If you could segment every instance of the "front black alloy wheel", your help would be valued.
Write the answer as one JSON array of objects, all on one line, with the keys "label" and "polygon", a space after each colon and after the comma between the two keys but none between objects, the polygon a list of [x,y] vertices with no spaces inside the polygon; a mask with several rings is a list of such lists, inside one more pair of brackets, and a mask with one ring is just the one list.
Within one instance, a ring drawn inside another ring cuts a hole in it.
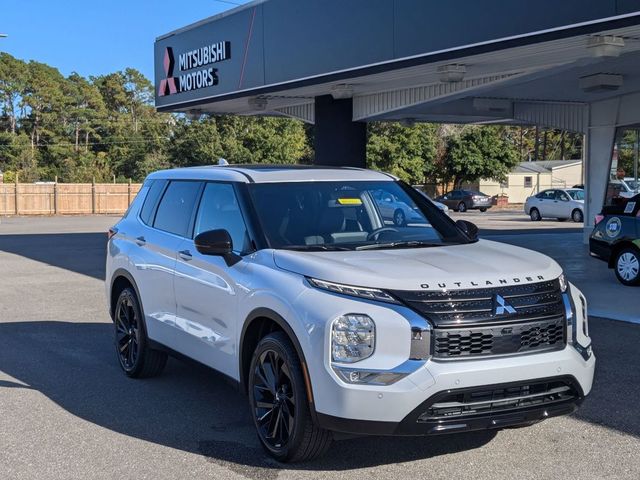
[{"label": "front black alloy wheel", "polygon": [[150,377],[160,374],[164,368],[167,360],[167,354],[149,347],[139,301],[134,290],[130,288],[125,288],[118,297],[114,310],[115,342],[116,351],[120,365],[128,376],[137,378]]},{"label": "front black alloy wheel", "polygon": [[248,393],[254,421],[260,442],[268,453],[279,461],[288,462],[306,461],[319,456],[327,450],[332,440],[331,433],[315,425],[311,419],[301,363],[294,348],[286,334],[282,332],[274,332],[263,338],[258,344],[251,363],[248,381]]},{"label": "front black alloy wheel", "polygon": [[274,448],[278,449],[286,445],[293,430],[296,410],[296,400],[292,385],[291,374],[283,358],[275,350],[266,350],[261,354],[255,367],[253,389],[255,404],[255,412],[260,436]]}]

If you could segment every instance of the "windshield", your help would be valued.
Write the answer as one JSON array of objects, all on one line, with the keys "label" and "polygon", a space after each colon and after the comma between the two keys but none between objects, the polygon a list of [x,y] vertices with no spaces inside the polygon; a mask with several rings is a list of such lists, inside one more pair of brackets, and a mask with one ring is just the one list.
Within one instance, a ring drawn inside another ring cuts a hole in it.
[{"label": "windshield", "polygon": [[584,200],[584,191],[582,190],[567,190],[567,192],[571,197],[574,200]]},{"label": "windshield", "polygon": [[399,182],[387,181],[338,181],[326,182],[269,183],[248,185],[261,226],[271,248],[302,250],[346,250],[383,248],[410,248],[465,243],[470,241],[445,214],[412,188]]}]

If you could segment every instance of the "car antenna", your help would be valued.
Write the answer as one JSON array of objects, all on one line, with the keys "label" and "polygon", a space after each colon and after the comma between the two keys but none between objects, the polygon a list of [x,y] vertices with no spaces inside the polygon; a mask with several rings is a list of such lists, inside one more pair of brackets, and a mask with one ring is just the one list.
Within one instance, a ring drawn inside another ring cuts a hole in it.
[{"label": "car antenna", "polygon": [[229,164],[229,162],[225,159],[221,157],[218,160],[218,166],[228,166]]}]

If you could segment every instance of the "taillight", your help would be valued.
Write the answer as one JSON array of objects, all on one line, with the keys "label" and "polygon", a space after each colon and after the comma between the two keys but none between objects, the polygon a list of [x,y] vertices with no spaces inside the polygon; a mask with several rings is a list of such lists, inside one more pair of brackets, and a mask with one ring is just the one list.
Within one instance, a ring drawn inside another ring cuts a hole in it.
[{"label": "taillight", "polygon": [[109,240],[118,233],[118,229],[115,227],[110,227],[107,233],[108,239]]},{"label": "taillight", "polygon": [[595,225],[597,225],[604,219],[604,215],[598,214],[595,217]]}]

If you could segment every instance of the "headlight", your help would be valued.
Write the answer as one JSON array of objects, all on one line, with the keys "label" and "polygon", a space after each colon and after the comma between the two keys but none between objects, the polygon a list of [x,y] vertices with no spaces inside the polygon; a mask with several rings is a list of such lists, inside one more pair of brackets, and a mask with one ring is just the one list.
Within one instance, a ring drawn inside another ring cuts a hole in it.
[{"label": "headlight", "polygon": [[310,284],[315,287],[321,289],[336,293],[368,299],[398,304],[399,302],[382,290],[373,288],[359,287],[335,283],[312,278],[307,278]]},{"label": "headlight", "polygon": [[368,358],[373,354],[375,346],[375,323],[369,316],[362,314],[348,314],[338,318],[333,322],[331,334],[331,345],[332,359],[335,362],[346,363],[353,363]]}]

